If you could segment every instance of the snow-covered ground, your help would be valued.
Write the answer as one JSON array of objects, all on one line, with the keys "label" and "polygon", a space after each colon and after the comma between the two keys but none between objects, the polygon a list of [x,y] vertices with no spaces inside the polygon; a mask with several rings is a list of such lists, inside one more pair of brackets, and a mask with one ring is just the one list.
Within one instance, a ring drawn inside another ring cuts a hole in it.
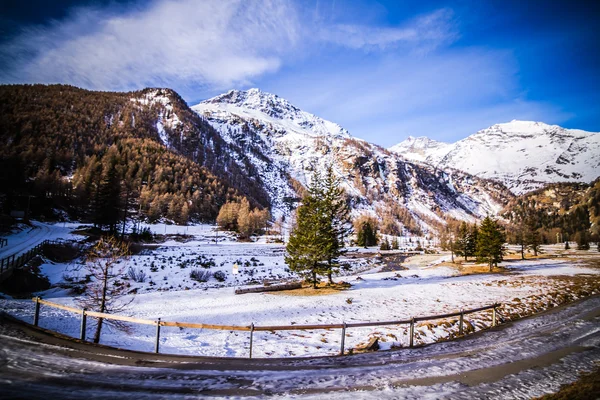
[{"label": "snow-covered ground", "polygon": [[79,236],[70,233],[81,224],[75,223],[61,223],[51,224],[34,221],[31,227],[23,224],[19,226],[16,232],[10,235],[5,236],[8,240],[8,244],[0,249],[0,258],[14,255],[18,255],[25,252],[45,240],[70,239],[74,239]]},{"label": "snow-covered ground", "polygon": [[[263,241],[255,243],[239,243],[221,232],[215,244],[216,233],[211,226],[180,227],[168,226],[152,226],[154,232],[189,236],[175,236],[155,248],[150,248],[124,262],[125,277],[128,267],[147,272],[145,283],[122,278],[136,292],[126,314],[143,319],[226,325],[260,326],[401,320],[416,316],[432,315],[502,303],[501,313],[507,318],[525,314],[598,292],[600,268],[585,265],[572,257],[505,262],[502,274],[468,274],[468,265],[460,268],[448,265],[449,255],[426,255],[413,257],[402,263],[404,271],[379,272],[385,265],[385,258],[368,256],[364,251],[349,252],[346,258],[352,268],[336,279],[352,284],[350,289],[342,291],[259,293],[235,295],[237,285],[262,284],[263,280],[282,281],[298,279],[287,268],[284,261],[284,245]],[[162,327],[160,343],[161,352],[180,354],[247,357],[250,338],[248,332]],[[330,330],[255,332],[253,355],[257,357],[325,355],[338,353],[340,348],[340,329]],[[68,288],[85,276],[80,261],[66,264],[45,263],[40,267],[56,287],[39,294],[50,301],[77,306],[77,299]],[[347,329],[346,349],[356,348],[376,335],[383,350],[408,345],[408,325]],[[154,348],[155,326],[132,326],[127,333],[105,326],[100,343],[151,352]],[[42,305],[40,326],[78,337],[80,316]],[[424,321],[416,326],[416,343],[429,343],[450,337],[458,332],[458,318],[442,321]],[[30,299],[0,300],[0,309],[31,322],[34,306]],[[467,329],[479,330],[491,325],[490,311],[466,316]],[[222,272],[226,278],[221,283],[213,276],[203,283],[190,279],[191,270]],[[232,274],[234,263],[239,266],[239,275]],[[94,325],[90,322],[87,335],[92,335]]]}]

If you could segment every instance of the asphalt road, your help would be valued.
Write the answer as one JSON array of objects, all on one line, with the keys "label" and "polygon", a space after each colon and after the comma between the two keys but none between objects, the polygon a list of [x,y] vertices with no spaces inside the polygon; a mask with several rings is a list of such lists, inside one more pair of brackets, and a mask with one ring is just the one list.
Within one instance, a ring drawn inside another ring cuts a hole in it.
[{"label": "asphalt road", "polygon": [[0,398],[68,399],[75,398],[158,398],[243,397],[250,396],[284,398],[433,398],[471,399],[478,398],[529,398],[558,390],[560,384],[575,380],[579,372],[589,370],[600,361],[600,297],[596,296],[582,301],[458,340],[417,348],[340,357],[269,359],[224,359],[159,355],[120,350],[76,342],[47,334],[3,318],[0,322]]}]

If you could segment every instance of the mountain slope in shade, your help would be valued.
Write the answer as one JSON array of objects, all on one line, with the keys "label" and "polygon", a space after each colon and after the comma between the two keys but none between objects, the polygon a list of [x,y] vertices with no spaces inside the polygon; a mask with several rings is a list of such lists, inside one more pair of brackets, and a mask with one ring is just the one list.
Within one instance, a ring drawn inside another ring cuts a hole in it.
[{"label": "mountain slope in shade", "polygon": [[287,214],[293,207],[292,200],[299,196],[299,186],[305,186],[315,170],[323,170],[326,165],[333,165],[335,172],[342,180],[346,192],[351,196],[355,212],[366,211],[376,212],[380,215],[391,208],[403,210],[423,226],[430,226],[429,222],[441,222],[441,215],[448,214],[456,218],[472,220],[498,211],[511,195],[503,185],[488,181],[457,171],[439,171],[431,167],[407,162],[396,154],[362,140],[351,137],[347,131],[336,124],[322,119],[299,109],[280,97],[254,89],[246,91],[231,91],[191,107],[218,131],[227,143],[236,145],[240,150],[233,158],[251,162],[269,192],[273,207],[273,214],[277,216]]},{"label": "mountain slope in shade", "polygon": [[409,160],[424,162],[441,169],[454,168],[484,178],[500,180],[515,193],[519,194],[542,187],[545,183],[564,182],[582,182],[589,183],[600,175],[600,134],[581,130],[567,129],[554,125],[548,125],[540,122],[516,121],[494,125],[453,144],[445,144],[425,138],[410,138],[389,149]]}]

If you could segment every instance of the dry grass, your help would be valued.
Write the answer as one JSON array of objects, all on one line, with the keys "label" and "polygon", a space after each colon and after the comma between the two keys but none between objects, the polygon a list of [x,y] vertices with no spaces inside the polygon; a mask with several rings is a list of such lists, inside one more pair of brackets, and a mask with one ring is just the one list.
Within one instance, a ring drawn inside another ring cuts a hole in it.
[{"label": "dry grass", "polygon": [[581,375],[579,380],[570,384],[562,385],[560,389],[557,393],[543,396],[536,399],[539,400],[578,400],[597,399],[600,395],[600,366],[597,366],[595,370],[589,373]]},{"label": "dry grass", "polygon": [[314,296],[329,295],[339,293],[348,289],[352,286],[348,283],[344,282],[336,282],[332,285],[328,285],[326,282],[322,282],[317,285],[317,289],[313,289],[312,285],[307,284],[303,284],[303,287],[299,289],[286,290],[274,292],[265,292],[265,294],[276,295],[299,296]]}]

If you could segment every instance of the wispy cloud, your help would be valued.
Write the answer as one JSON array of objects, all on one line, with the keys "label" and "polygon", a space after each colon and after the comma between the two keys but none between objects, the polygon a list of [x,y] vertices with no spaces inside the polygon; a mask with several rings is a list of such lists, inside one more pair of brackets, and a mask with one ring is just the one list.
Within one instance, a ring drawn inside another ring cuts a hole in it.
[{"label": "wispy cloud", "polygon": [[357,62],[361,58],[340,60],[337,65],[312,70],[310,75],[305,75],[304,80],[313,84],[300,86],[290,84],[285,78],[273,83],[273,90],[305,109],[343,125],[352,134],[385,146],[390,146],[399,142],[409,135],[434,137],[440,140],[454,141],[493,124],[518,119],[540,120],[552,123],[559,123],[570,117],[556,106],[528,100],[523,94],[518,79],[518,66],[511,52],[481,48],[470,48],[441,51],[422,57],[404,53],[391,56],[369,57],[369,61]]},{"label": "wispy cloud", "polygon": [[407,45],[420,52],[428,51],[455,41],[460,36],[453,20],[453,12],[449,9],[440,9],[435,11],[415,18],[399,26],[387,27],[382,27],[354,24],[338,24],[324,25],[320,27],[319,38],[324,41],[355,49],[384,49],[395,46]]},{"label": "wispy cloud", "polygon": [[209,0],[199,1],[187,0],[173,1],[157,0],[144,9],[134,8],[125,13],[121,10],[102,8],[78,8],[64,21],[55,21],[47,26],[29,28],[13,40],[0,48],[0,55],[9,61],[0,74],[0,80],[4,82],[63,82],[94,89],[113,90],[136,89],[146,86],[195,87],[227,88],[245,83],[254,77],[277,70],[281,64],[281,57],[298,39],[298,23],[295,8],[285,0]]}]

